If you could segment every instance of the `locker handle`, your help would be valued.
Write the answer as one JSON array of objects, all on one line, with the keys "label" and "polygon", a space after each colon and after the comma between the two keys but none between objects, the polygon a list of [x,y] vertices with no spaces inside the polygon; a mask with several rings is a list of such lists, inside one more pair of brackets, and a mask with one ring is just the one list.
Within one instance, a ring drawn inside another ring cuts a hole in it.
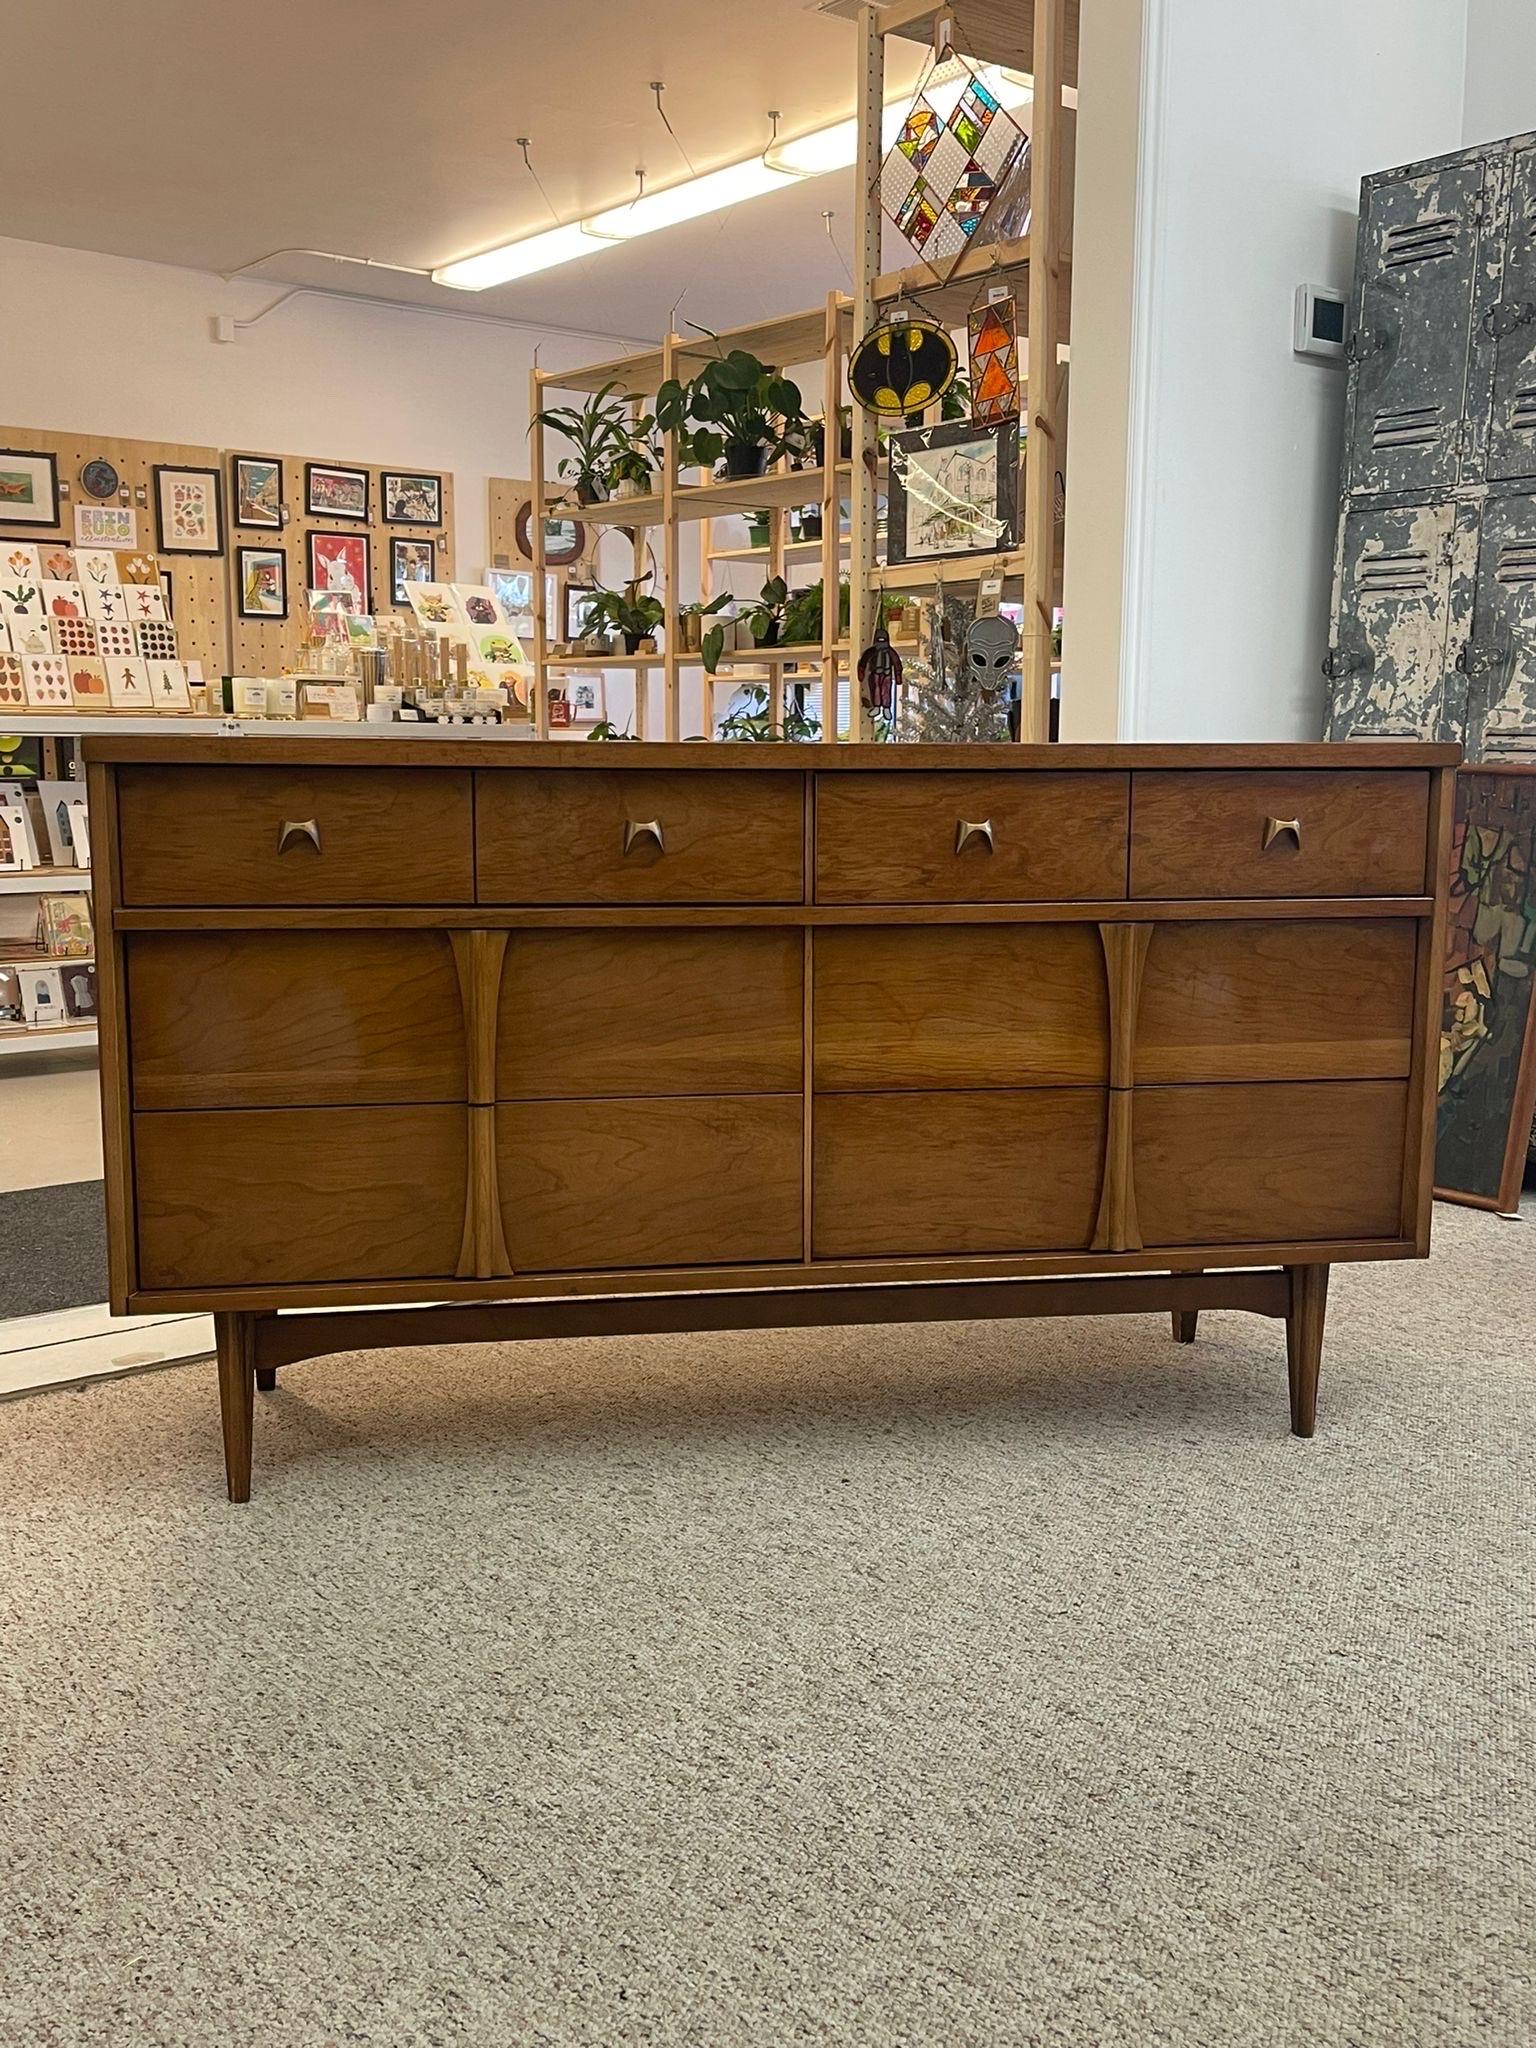
[{"label": "locker handle", "polygon": [[1480,324],[1481,332],[1486,339],[1492,340],[1504,338],[1536,319],[1536,303],[1526,301],[1522,302],[1502,302],[1485,313]]},{"label": "locker handle", "polygon": [[1378,329],[1369,330],[1360,329],[1350,336],[1344,348],[1345,359],[1352,364],[1360,364],[1373,355],[1384,352],[1389,345],[1388,335]]},{"label": "locker handle", "polygon": [[1346,655],[1338,647],[1330,647],[1321,664],[1321,673],[1329,680],[1338,681],[1352,674],[1366,670],[1372,666],[1371,656],[1367,655]]},{"label": "locker handle", "polygon": [[1471,677],[1487,673],[1506,664],[1510,660],[1511,649],[1508,643],[1497,644],[1481,650],[1475,641],[1470,640],[1462,644],[1454,665],[1458,672]]}]

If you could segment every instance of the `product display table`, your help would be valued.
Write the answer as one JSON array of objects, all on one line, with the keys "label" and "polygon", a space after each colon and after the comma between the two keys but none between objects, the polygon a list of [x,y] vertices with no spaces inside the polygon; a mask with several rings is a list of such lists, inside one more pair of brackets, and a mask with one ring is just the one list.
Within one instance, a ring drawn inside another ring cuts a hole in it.
[{"label": "product display table", "polygon": [[1164,1310],[1187,1341],[1200,1308],[1243,1308],[1287,1320],[1292,1429],[1311,1434],[1329,1263],[1427,1252],[1451,747],[543,745],[129,736],[87,742],[94,839],[112,1308],[215,1313],[230,1497],[249,1495],[253,1388],[298,1358],[372,1347],[558,1335]]}]

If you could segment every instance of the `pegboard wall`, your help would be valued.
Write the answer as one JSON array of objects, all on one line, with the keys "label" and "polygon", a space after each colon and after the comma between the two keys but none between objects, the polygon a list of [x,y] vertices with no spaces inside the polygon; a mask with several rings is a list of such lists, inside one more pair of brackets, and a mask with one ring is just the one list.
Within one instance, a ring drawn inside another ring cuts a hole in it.
[{"label": "pegboard wall", "polygon": [[[75,545],[74,509],[77,504],[127,504],[136,511],[139,550],[157,554],[154,466],[165,465],[223,470],[227,486],[228,471],[219,450],[206,447],[77,434],[35,427],[0,426],[0,448],[53,454],[58,470],[60,521],[53,527],[7,523],[0,509],[0,537]],[[206,674],[219,675],[228,671],[226,556],[159,555],[159,563],[172,577],[171,605],[181,659],[202,662]],[[80,473],[86,462],[102,457],[118,471],[121,489],[114,498],[99,501],[81,487]],[[224,512],[227,546],[229,510],[226,497]]]},{"label": "pegboard wall", "polygon": [[[310,532],[332,532],[365,535],[369,544],[370,602],[379,616],[410,616],[409,607],[392,603],[392,539],[427,540],[435,545],[435,581],[452,582],[456,576],[453,541],[454,481],[450,473],[440,472],[442,484],[442,522],[432,526],[385,521],[382,476],[385,472],[423,474],[418,465],[373,465],[327,456],[275,456],[268,450],[231,451],[223,457],[226,502],[229,507],[227,533],[231,674],[274,677],[286,669],[302,669],[305,660]],[[282,620],[245,618],[240,612],[241,548],[282,551],[286,559],[288,616]],[[237,521],[236,462],[242,455],[282,464],[281,502],[286,521],[280,530],[241,526]],[[310,464],[367,472],[369,518],[365,522],[307,512],[306,466]],[[483,564],[474,564],[467,580],[478,580]]]},{"label": "pegboard wall", "polygon": [[[517,570],[532,568],[532,557],[519,538],[519,515],[532,509],[532,485],[529,479],[488,478],[488,527],[491,564]],[[546,573],[554,579],[554,603],[549,615],[548,630],[551,643],[562,639],[566,585],[590,586],[597,582],[597,542],[601,529],[585,525],[581,557],[567,565],[549,565]]]}]

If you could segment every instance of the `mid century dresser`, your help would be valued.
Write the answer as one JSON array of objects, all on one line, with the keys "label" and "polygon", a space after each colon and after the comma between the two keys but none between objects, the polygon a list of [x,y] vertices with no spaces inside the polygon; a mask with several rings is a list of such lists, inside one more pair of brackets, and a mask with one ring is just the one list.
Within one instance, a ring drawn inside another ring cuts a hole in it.
[{"label": "mid century dresser", "polygon": [[1311,1435],[1329,1263],[1423,1255],[1428,1247],[1450,746],[937,747],[613,746],[294,735],[286,738],[105,738],[88,743],[97,899],[112,1307],[120,1313],[203,1309],[215,1314],[229,1495],[249,1496],[254,1389],[299,1358],[372,1346],[596,1333],[1162,1310],[1187,1342],[1203,1306],[1285,1318],[1293,1431]]}]

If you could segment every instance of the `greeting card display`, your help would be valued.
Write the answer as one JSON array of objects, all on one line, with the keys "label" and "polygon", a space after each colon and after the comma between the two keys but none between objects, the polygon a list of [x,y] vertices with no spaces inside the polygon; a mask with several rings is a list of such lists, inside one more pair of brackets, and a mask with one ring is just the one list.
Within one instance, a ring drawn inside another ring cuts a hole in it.
[{"label": "greeting card display", "polygon": [[104,711],[109,706],[104,665],[99,658],[72,658],[67,660],[69,684],[76,709],[84,711]]},{"label": "greeting card display", "polygon": [[192,707],[186,670],[183,664],[174,660],[152,660],[145,663],[154,707],[157,711],[190,711]]},{"label": "greeting card display", "polygon": [[407,586],[407,596],[419,623],[440,634],[461,629],[464,623],[452,586],[428,583],[412,583]]},{"label": "greeting card display", "polygon": [[0,651],[0,709],[19,710],[25,706],[26,700],[22,667],[22,655]]},{"label": "greeting card display", "polygon": [[94,622],[85,617],[55,617],[50,621],[54,651],[65,656],[95,656],[98,652],[98,630]]},{"label": "greeting card display", "polygon": [[104,659],[134,658],[136,652],[133,626],[124,620],[97,622],[98,653]]},{"label": "greeting card display", "polygon": [[73,702],[69,678],[69,665],[63,657],[49,653],[26,654],[22,658],[24,687],[28,706],[33,709],[45,711],[71,707]]},{"label": "greeting card display", "polygon": [[155,709],[155,701],[150,686],[146,663],[131,657],[104,662],[110,708],[115,711],[149,711]]},{"label": "greeting card display", "polygon": [[0,544],[0,582],[23,580],[34,584],[40,581],[42,573],[37,545],[4,539]]},{"label": "greeting card display", "polygon": [[76,581],[77,575],[75,551],[65,543],[40,542],[37,549],[40,576],[44,580]]},{"label": "greeting card display", "polygon": [[127,587],[119,583],[90,583],[83,588],[86,614],[98,623],[127,621],[129,615]]},{"label": "greeting card display", "polygon": [[74,552],[74,579],[84,586],[119,583],[120,579],[118,554],[110,548],[77,548]]},{"label": "greeting card display", "polygon": [[176,660],[179,655],[177,630],[173,623],[162,620],[146,620],[133,626],[137,653],[146,660]]}]

